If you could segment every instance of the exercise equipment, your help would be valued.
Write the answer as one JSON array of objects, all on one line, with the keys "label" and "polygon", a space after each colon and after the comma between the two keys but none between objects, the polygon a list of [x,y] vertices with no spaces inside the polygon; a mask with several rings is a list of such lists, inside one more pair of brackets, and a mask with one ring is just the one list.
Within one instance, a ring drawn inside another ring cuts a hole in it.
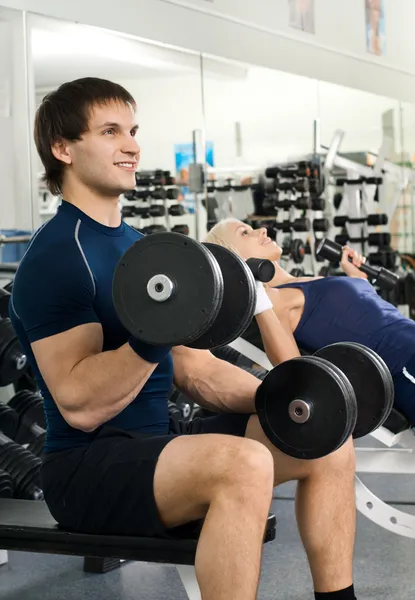
[{"label": "exercise equipment", "polygon": [[14,382],[20,377],[27,365],[27,358],[21,348],[16,335],[9,318],[0,318],[0,386],[6,386]]},{"label": "exercise equipment", "polygon": [[[399,278],[398,276],[382,267],[373,267],[363,263],[359,268],[363,273],[367,274],[369,278],[381,288],[392,290],[398,284]],[[324,237],[319,244],[316,250],[317,255],[332,262],[338,262],[341,260],[342,252],[342,246]],[[349,257],[349,261],[352,262],[352,261]]]},{"label": "exercise equipment", "polygon": [[[37,393],[27,390],[21,390],[12,397],[8,403],[8,407],[13,409],[19,416],[22,422],[36,423],[45,430],[46,424],[42,397]],[[23,429],[17,440],[18,442],[23,444],[31,441],[32,438]]]},{"label": "exercise equipment", "polygon": [[9,305],[11,294],[4,289],[0,288],[0,317],[4,319],[9,317]]},{"label": "exercise equipment", "polygon": [[346,343],[336,343],[321,349],[313,354],[315,356],[327,359],[341,369],[353,386],[357,403],[357,421],[352,434],[355,439],[368,435],[384,424],[392,409],[394,400],[394,384],[388,368],[381,357],[372,350],[358,343],[350,342]]},{"label": "exercise equipment", "polygon": [[0,498],[13,498],[14,494],[14,486],[12,478],[9,473],[3,470],[0,470]]},{"label": "exercise equipment", "polygon": [[[198,522],[191,527],[186,528],[186,534],[178,539],[146,538],[134,536],[86,534],[66,530],[59,526],[50,513],[45,502],[31,502],[20,500],[0,499],[0,536],[2,548],[8,550],[69,555],[84,557],[84,572],[103,573],[109,569],[104,567],[109,563],[112,569],[120,567],[120,559],[176,565],[177,569],[187,593],[188,600],[196,600],[201,598],[194,571],[191,567],[195,565],[196,554],[202,522]],[[264,544],[276,538],[276,517],[272,514],[267,518],[263,540]]]},{"label": "exercise equipment", "polygon": [[186,211],[183,205],[181,204],[174,204],[176,205],[171,205],[168,209],[169,214],[172,216],[180,216],[184,215]]},{"label": "exercise equipment", "polygon": [[126,251],[116,267],[113,282],[113,294],[114,306],[121,323],[136,338],[152,345],[186,345],[197,348],[210,348],[228,343],[240,335],[248,326],[254,314],[256,299],[256,286],[254,276],[248,264],[235,254],[224,248],[213,244],[201,244],[186,236],[169,232],[143,238]]},{"label": "exercise equipment", "polygon": [[276,230],[281,230],[284,232],[296,231],[297,232],[306,232],[310,231],[311,227],[311,221],[307,218],[302,217],[296,219],[293,221],[285,220],[281,222],[276,222],[271,225]]},{"label": "exercise equipment", "polygon": [[313,231],[316,232],[322,232],[326,233],[329,229],[330,225],[329,220],[325,218],[319,218],[313,220]]},{"label": "exercise equipment", "polygon": [[16,440],[17,433],[19,426],[19,416],[13,408],[6,404],[0,404],[0,430],[4,435],[12,440]]},{"label": "exercise equipment", "polygon": [[392,378],[386,366],[377,354],[361,345],[346,342],[328,346],[311,356],[304,356],[283,362],[270,371],[258,389],[255,400],[257,413],[264,432],[273,444],[283,452],[296,458],[313,459],[322,457],[340,448],[350,436],[359,437],[375,430],[386,420],[392,409],[394,395]]},{"label": "exercise equipment", "polygon": [[351,383],[340,369],[324,359],[307,356],[303,356],[281,363],[272,369],[258,388],[255,401],[257,414],[263,430],[273,445],[286,454],[301,459],[315,459],[325,456],[338,449],[351,435],[356,424],[357,414],[356,398]]},{"label": "exercise equipment", "polygon": [[150,217],[160,217],[165,216],[166,212],[164,205],[160,204],[156,205],[152,205],[148,207],[148,213]]},{"label": "exercise equipment", "polygon": [[189,235],[189,226],[186,224],[181,224],[183,225],[177,224],[179,225],[175,225],[171,228],[171,232],[176,233],[180,233],[184,235]]},{"label": "exercise equipment", "polygon": [[0,469],[7,471],[11,476],[13,480],[15,489],[15,497],[20,499],[39,500],[43,500],[43,493],[40,487],[40,474],[41,460],[35,456],[29,451],[14,442],[6,436],[0,433]]},{"label": "exercise equipment", "polygon": [[300,239],[292,239],[284,243],[282,249],[282,255],[290,256],[295,264],[300,264],[304,261],[305,253],[305,249],[303,241]]},{"label": "exercise equipment", "polygon": [[165,226],[161,225],[156,225],[154,224],[149,226],[143,227],[140,231],[145,235],[150,235],[163,232],[167,232],[167,228]]}]

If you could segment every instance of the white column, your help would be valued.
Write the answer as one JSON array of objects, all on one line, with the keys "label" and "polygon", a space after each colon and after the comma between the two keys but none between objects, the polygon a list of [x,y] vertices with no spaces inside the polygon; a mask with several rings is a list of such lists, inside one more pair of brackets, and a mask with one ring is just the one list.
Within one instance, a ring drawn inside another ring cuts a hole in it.
[{"label": "white column", "polygon": [[31,165],[31,158],[33,145],[31,103],[34,103],[34,91],[32,67],[27,45],[26,12],[4,9],[0,9],[0,168],[0,229],[16,229],[33,230],[32,207],[34,197],[37,196],[36,182],[33,176]]}]

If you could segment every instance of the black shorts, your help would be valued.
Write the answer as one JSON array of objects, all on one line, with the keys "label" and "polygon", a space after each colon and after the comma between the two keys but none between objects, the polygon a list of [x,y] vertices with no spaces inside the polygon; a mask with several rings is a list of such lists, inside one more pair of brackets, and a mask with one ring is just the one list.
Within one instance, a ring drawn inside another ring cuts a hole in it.
[{"label": "black shorts", "polygon": [[196,419],[188,423],[180,423],[180,434],[173,423],[169,435],[150,435],[103,426],[88,446],[70,449],[45,455],[41,471],[41,480],[46,502],[52,515],[63,528],[86,533],[132,535],[147,537],[175,537],[181,534],[180,530],[167,530],[160,521],[153,490],[153,480],[157,461],[163,449],[171,440],[180,435],[189,435],[215,433],[244,437],[250,414],[228,414]]}]

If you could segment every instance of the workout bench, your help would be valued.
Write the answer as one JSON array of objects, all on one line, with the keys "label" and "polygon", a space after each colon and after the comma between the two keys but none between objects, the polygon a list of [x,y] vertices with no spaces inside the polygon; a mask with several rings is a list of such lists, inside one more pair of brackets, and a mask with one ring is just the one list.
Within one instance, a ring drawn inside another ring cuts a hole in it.
[{"label": "workout bench", "polygon": [[[99,535],[71,532],[61,529],[51,515],[45,502],[39,501],[8,499],[0,499],[0,546],[0,565],[7,562],[7,550],[21,551],[38,553],[72,555],[84,557],[84,572],[102,573],[120,566],[122,560],[170,564],[175,565],[190,600],[200,600],[200,593],[195,574],[194,565],[199,531],[190,539],[175,540],[108,535]],[[264,538],[264,543],[274,540],[276,533],[276,519],[274,515],[269,515]]]}]

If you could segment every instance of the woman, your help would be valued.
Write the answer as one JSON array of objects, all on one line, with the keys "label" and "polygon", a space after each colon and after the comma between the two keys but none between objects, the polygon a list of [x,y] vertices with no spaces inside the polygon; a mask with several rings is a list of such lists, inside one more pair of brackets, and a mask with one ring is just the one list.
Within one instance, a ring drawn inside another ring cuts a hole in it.
[{"label": "woman", "polygon": [[[207,235],[206,241],[224,246],[238,254],[245,260],[252,257],[268,259],[274,262],[276,270],[273,280],[267,284],[266,292],[259,287],[260,297],[257,304],[256,319],[266,354],[273,365],[300,355],[299,348],[312,353],[327,345],[343,341],[358,342],[374,350],[384,359],[394,379],[395,391],[395,406],[405,414],[411,423],[415,425],[415,322],[405,317],[391,304],[382,299],[359,268],[364,259],[354,251],[346,246],[343,250],[341,265],[348,277],[292,277],[278,263],[282,253],[281,248],[267,236],[267,230],[263,228],[254,230],[249,225],[234,219],[227,219],[215,225]],[[347,258],[352,257],[352,264]]]}]

